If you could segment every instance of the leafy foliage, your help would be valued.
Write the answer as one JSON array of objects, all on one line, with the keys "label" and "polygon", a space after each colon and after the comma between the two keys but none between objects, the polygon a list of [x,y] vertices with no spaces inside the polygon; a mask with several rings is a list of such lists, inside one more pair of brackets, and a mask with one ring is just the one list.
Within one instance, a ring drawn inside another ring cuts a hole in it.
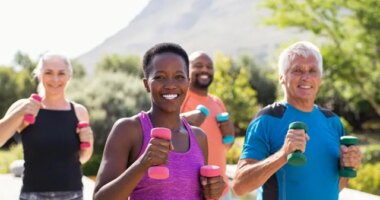
[{"label": "leafy foliage", "polygon": [[258,110],[257,100],[256,95],[256,91],[252,89],[249,83],[250,78],[249,69],[247,69],[247,66],[239,66],[233,63],[231,59],[221,54],[217,54],[214,60],[215,72],[214,77],[214,81],[210,87],[210,93],[214,94],[221,98],[226,106],[233,121],[237,130],[237,134],[243,134],[252,118]]},{"label": "leafy foliage", "polygon": [[89,111],[91,120],[91,125],[93,129],[95,138],[95,146],[98,151],[102,151],[104,145],[111,127],[119,118],[131,116],[138,113],[142,110],[146,110],[150,105],[149,99],[141,80],[133,76],[125,75],[126,74],[104,72],[102,76],[98,76],[92,80],[86,79],[77,79],[72,81],[72,85],[68,89],[68,94],[73,100],[86,106]]},{"label": "leafy foliage", "polygon": [[[380,52],[380,16],[380,2],[376,0],[307,0],[297,1],[275,0],[265,0],[262,5],[273,11],[271,17],[265,21],[269,24],[281,27],[296,27],[303,31],[311,32],[318,37],[318,44],[321,48],[321,52],[324,58],[325,84],[332,88],[330,90],[339,94],[335,97],[343,98],[351,111],[356,112],[356,115],[367,114],[373,112],[380,116],[380,91],[377,89],[380,84],[380,57],[378,56]],[[365,105],[369,105],[373,109],[368,109]],[[367,112],[362,110],[367,108]]]},{"label": "leafy foliage", "polygon": [[378,164],[365,164],[359,167],[359,168],[357,172],[357,177],[349,181],[349,187],[358,190],[374,194],[376,195],[380,195],[380,163],[376,163]]},{"label": "leafy foliage", "polygon": [[104,56],[97,65],[96,68],[96,73],[103,73],[104,71],[111,72],[121,72],[139,77],[142,77],[143,73],[143,71],[141,65],[141,60],[138,56],[130,55],[128,56],[124,56],[116,54],[111,54]]}]

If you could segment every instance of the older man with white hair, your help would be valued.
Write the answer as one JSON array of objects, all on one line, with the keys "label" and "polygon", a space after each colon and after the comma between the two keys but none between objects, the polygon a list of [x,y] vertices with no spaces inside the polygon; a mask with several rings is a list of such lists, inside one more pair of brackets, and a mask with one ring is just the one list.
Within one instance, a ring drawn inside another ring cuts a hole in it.
[{"label": "older man with white hair", "polygon": [[[246,138],[233,183],[233,189],[237,195],[241,195],[258,188],[258,199],[294,200],[333,199],[337,200],[341,189],[347,185],[348,179],[343,177],[339,177],[339,170],[344,167],[358,167],[361,161],[361,154],[359,148],[354,145],[347,147],[340,144],[340,137],[344,135],[344,130],[339,117],[332,112],[315,105],[315,99],[320,86],[323,72],[322,57],[318,48],[310,42],[302,41],[289,46],[281,54],[279,60],[279,67],[280,83],[284,91],[284,100],[267,106],[258,113],[247,129]],[[297,121],[297,125],[292,123]]]}]

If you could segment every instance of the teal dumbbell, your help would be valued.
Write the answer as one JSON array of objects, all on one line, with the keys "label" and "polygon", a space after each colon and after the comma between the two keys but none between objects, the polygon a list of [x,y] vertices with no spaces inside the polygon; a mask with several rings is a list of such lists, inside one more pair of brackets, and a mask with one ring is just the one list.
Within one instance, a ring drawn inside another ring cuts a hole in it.
[{"label": "teal dumbbell", "polygon": [[[289,154],[287,158],[289,165],[296,166],[301,166],[306,164],[307,160],[306,156],[299,150],[297,150],[290,154]],[[300,129],[304,129],[306,134],[307,130],[308,132],[308,128],[306,124],[302,122],[296,121],[298,122],[293,122],[289,125],[289,129],[295,129],[299,130]]]},{"label": "teal dumbbell", "polygon": [[[358,144],[358,138],[354,136],[343,136],[340,138],[340,142],[341,144],[346,146],[349,147],[349,146]],[[339,174],[341,177],[353,178],[356,177],[357,174],[355,170],[351,167],[343,167],[344,168],[340,169]]]},{"label": "teal dumbbell", "polygon": [[[227,112],[223,112],[223,113],[218,114],[216,117],[217,122],[220,123],[225,122],[229,120],[229,114]],[[235,138],[233,137],[235,136],[229,135],[223,135],[223,144],[231,144],[233,143]]]},{"label": "teal dumbbell", "polygon": [[196,108],[198,110],[205,116],[206,116],[206,117],[210,114],[208,108],[203,105],[199,104]]}]

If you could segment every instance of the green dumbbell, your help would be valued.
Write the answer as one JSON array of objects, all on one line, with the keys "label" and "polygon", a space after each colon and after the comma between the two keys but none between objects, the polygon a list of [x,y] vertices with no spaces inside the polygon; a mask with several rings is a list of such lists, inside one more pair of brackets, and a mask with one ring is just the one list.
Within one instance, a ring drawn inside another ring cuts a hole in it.
[{"label": "green dumbbell", "polygon": [[[301,166],[305,164],[306,164],[307,160],[305,155],[299,150],[297,150],[292,153],[288,155],[287,159],[289,164],[293,166]],[[305,123],[297,121],[298,122],[293,122],[289,125],[289,129],[304,129],[306,134],[308,129],[307,125]]]},{"label": "green dumbbell", "polygon": [[[349,147],[349,146],[358,144],[358,138],[354,136],[343,136],[340,138],[340,142],[341,144],[346,146]],[[340,169],[339,174],[341,177],[345,177],[350,178],[356,177],[357,174],[355,170],[351,167],[342,167],[344,168]]]}]

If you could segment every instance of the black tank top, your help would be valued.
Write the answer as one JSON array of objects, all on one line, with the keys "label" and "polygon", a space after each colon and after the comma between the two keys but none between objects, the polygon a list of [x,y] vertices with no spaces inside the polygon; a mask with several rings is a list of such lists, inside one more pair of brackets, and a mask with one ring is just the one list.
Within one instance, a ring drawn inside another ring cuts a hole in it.
[{"label": "black tank top", "polygon": [[78,122],[72,102],[70,104],[71,110],[51,110],[41,109],[37,115],[35,124],[27,126],[21,133],[23,148],[24,152],[25,168],[24,172],[22,192],[34,192],[57,191],[75,191],[82,189],[81,177],[82,177],[79,158],[79,149],[80,145],[79,138],[76,132],[76,127]]}]

